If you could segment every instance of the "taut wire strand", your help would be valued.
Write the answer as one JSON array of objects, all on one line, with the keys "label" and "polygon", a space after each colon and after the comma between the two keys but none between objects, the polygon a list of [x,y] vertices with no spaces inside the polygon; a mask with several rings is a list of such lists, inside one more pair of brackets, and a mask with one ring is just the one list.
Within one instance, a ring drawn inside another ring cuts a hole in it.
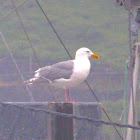
[{"label": "taut wire strand", "polygon": [[[21,71],[18,66],[16,61],[8,45],[2,33],[3,32],[0,32],[0,36],[1,36],[4,43],[13,61],[13,63],[14,63],[17,70],[23,82],[24,82],[24,78],[21,72]],[[30,97],[30,101],[32,101],[33,103],[34,99],[34,98],[30,90],[27,85],[25,85],[26,91],[27,89],[28,94]]]},{"label": "taut wire strand", "polygon": [[[37,56],[37,54],[32,44],[28,34],[24,25],[21,18],[19,12],[18,14],[18,10],[15,5],[13,1],[14,0],[11,0],[12,3],[15,9],[15,11],[19,20],[25,34],[30,46],[32,50],[36,60],[39,67],[40,69],[41,65]],[[52,93],[53,100],[56,101],[56,99],[52,89],[51,90],[50,86],[47,87],[49,88],[51,95]]]},{"label": "taut wire strand", "polygon": [[[71,59],[72,59],[72,57],[69,52],[67,48],[63,42],[59,35],[52,24],[48,16],[47,15],[38,1],[39,0],[36,0],[36,2],[42,12],[49,23],[57,37],[65,50]],[[85,81],[88,87],[98,102],[100,102],[98,98],[92,89],[87,81],[88,80]],[[109,120],[110,122],[111,120],[111,119],[106,111],[104,107],[102,107],[103,111],[106,115]],[[118,134],[122,140],[123,140],[123,138],[120,133],[115,126],[113,126]]]},{"label": "taut wire strand", "polygon": [[63,113],[59,112],[51,111],[43,109],[41,109],[34,107],[19,105],[7,103],[0,102],[0,106],[1,105],[5,107],[15,107],[21,110],[27,110],[27,109],[31,111],[32,112],[40,113],[44,113],[50,115],[58,116],[61,117],[65,117],[74,119],[79,120],[88,121],[96,125],[97,127],[103,124],[106,125],[114,126],[114,125],[118,127],[127,128],[131,128],[135,130],[140,130],[140,127],[135,126],[131,125],[127,125],[114,122],[110,122],[99,119],[95,119],[87,117],[85,117],[77,115]]},{"label": "taut wire strand", "polygon": [[28,1],[30,0],[25,0],[25,1],[15,8],[10,12],[4,16],[4,17],[0,19],[0,23],[11,14],[17,9],[22,6],[22,5]]}]

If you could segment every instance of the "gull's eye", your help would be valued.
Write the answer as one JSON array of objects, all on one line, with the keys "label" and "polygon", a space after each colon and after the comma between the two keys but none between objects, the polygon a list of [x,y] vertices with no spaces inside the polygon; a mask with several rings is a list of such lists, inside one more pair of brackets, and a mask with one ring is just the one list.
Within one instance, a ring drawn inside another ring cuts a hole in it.
[{"label": "gull's eye", "polygon": [[90,51],[87,51],[87,53],[90,53]]}]

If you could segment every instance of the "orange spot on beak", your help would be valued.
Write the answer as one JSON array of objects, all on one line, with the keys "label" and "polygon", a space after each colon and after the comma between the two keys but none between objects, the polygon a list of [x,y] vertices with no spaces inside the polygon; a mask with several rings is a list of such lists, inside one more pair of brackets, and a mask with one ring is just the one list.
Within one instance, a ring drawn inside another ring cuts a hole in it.
[{"label": "orange spot on beak", "polygon": [[98,55],[93,53],[91,56],[97,59],[100,57]]}]

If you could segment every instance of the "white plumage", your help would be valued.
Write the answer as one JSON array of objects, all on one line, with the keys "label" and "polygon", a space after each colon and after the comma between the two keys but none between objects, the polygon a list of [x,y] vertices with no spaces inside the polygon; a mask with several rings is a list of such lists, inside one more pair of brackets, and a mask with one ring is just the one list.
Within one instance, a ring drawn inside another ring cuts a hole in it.
[{"label": "white plumage", "polygon": [[[64,88],[62,89],[67,90],[69,101],[72,101],[70,96],[69,93],[69,88],[77,85],[84,81],[87,77],[90,71],[90,64],[89,57],[99,58],[99,56],[90,51],[88,48],[81,48],[77,50],[75,57],[75,59],[73,60],[66,61],[55,64],[51,66],[46,66],[35,71],[35,77],[24,82],[27,84],[31,84],[46,83],[50,85],[55,86],[59,88]],[[64,91],[65,99],[67,102],[66,94]]]}]

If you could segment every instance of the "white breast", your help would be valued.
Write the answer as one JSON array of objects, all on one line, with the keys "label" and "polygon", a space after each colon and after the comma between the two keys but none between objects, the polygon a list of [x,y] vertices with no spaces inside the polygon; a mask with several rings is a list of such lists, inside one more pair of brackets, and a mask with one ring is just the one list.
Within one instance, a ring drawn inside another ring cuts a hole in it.
[{"label": "white breast", "polygon": [[89,73],[90,69],[90,61],[88,59],[89,58],[85,59],[81,59],[77,60],[78,59],[74,60],[74,68],[72,76],[71,75],[70,79],[64,79],[62,78],[58,80],[55,80],[55,83],[53,83],[53,87],[54,86],[61,88],[67,89],[68,88],[73,87],[79,84],[84,81],[87,77]]},{"label": "white breast", "polygon": [[90,69],[90,62],[88,58],[86,60],[85,58],[83,59],[75,60],[74,63],[74,67],[75,65],[74,69],[73,73],[74,72],[72,76],[71,77],[72,80],[77,80],[75,81],[83,82],[87,77],[89,73]]}]

